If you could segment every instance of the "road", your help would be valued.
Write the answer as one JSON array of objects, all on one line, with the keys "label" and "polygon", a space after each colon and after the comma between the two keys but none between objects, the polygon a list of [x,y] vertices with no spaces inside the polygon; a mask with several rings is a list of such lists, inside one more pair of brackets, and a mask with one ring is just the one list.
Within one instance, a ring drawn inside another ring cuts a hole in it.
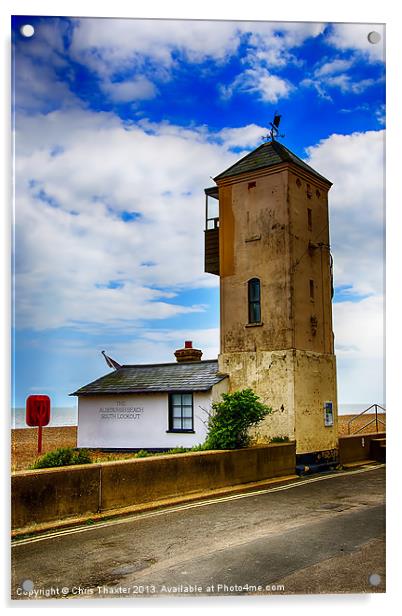
[{"label": "road", "polygon": [[12,549],[12,598],[17,599],[131,598],[158,595],[205,595],[340,593],[385,592],[385,466],[300,479],[259,493],[249,493],[181,506],[162,511],[144,513],[124,519],[54,533],[50,536],[30,538],[14,543]]}]

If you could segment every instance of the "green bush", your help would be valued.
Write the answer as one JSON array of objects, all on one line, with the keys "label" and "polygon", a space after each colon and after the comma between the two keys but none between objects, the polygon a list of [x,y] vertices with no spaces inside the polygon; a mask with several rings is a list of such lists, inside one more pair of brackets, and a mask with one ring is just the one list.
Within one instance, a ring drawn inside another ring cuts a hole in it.
[{"label": "green bush", "polygon": [[188,451],[193,452],[203,451],[207,450],[207,447],[205,443],[200,444],[196,445],[195,445]]},{"label": "green bush", "polygon": [[289,437],[287,436],[275,436],[269,439],[271,443],[276,443],[289,442]]},{"label": "green bush", "polygon": [[248,433],[249,428],[256,425],[266,416],[272,412],[271,408],[260,402],[259,397],[249,388],[229,394],[222,394],[222,401],[213,403],[211,414],[208,421],[208,431],[206,440],[204,446],[205,449],[234,449],[244,447],[248,445],[250,441],[250,437]]},{"label": "green bush", "polygon": [[156,455],[149,452],[146,450],[142,449],[137,452],[136,451],[135,457],[137,458],[141,458],[148,457],[154,455]]},{"label": "green bush", "polygon": [[35,461],[31,468],[35,469],[57,467],[70,465],[85,464],[91,463],[92,461],[88,453],[80,450],[77,451],[71,448],[60,448],[45,454]]},{"label": "green bush", "polygon": [[176,447],[168,450],[168,451],[162,453],[168,454],[171,454],[186,453],[189,451],[189,448],[181,447],[182,446],[178,446]]}]

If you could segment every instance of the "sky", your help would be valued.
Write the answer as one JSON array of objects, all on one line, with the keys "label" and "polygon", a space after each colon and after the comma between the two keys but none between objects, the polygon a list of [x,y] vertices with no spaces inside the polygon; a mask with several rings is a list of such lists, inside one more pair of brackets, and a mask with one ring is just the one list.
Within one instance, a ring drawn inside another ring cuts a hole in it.
[{"label": "sky", "polygon": [[[203,272],[204,187],[213,185],[212,178],[263,142],[275,111],[282,113],[281,142],[334,183],[329,195],[331,247],[334,259],[335,293],[333,311],[338,374],[338,396],[340,403],[384,403],[383,364],[384,256],[385,33],[381,25],[277,22],[194,21],[35,17],[19,17],[13,19],[14,224],[14,406],[24,406],[27,395],[46,392],[57,406],[75,405],[69,393],[109,371],[100,352],[104,350],[120,363],[146,363],[174,361],[173,353],[187,338],[204,351],[203,359],[216,358],[219,351],[219,310],[218,277]],[[36,28],[33,37],[23,37],[19,29],[28,22]],[[381,34],[381,42],[372,45],[366,37],[373,29]]]}]

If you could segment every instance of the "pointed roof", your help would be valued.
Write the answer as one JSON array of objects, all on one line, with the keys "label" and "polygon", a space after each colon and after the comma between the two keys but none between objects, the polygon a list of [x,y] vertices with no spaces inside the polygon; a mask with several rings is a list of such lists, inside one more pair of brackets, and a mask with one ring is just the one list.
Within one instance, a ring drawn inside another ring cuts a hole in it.
[{"label": "pointed roof", "polygon": [[328,184],[333,184],[328,180],[317,172],[282,144],[275,140],[266,142],[261,145],[214,178],[215,181],[262,169],[266,168],[273,167],[282,163],[291,163],[299,167],[320,179]]}]

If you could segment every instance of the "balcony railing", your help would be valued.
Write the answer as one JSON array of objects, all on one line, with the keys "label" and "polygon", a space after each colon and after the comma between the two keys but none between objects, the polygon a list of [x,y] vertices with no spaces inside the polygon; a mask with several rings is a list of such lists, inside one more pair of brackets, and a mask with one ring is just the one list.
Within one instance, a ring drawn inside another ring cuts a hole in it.
[{"label": "balcony railing", "polygon": [[[204,243],[205,267],[204,265],[205,272],[217,275],[220,273],[219,258],[219,215],[211,215],[211,210],[219,210],[218,191],[218,187],[214,187],[205,189],[206,198],[205,211],[205,238]],[[209,196],[218,201],[218,203],[214,202],[213,207],[210,207]]]}]

